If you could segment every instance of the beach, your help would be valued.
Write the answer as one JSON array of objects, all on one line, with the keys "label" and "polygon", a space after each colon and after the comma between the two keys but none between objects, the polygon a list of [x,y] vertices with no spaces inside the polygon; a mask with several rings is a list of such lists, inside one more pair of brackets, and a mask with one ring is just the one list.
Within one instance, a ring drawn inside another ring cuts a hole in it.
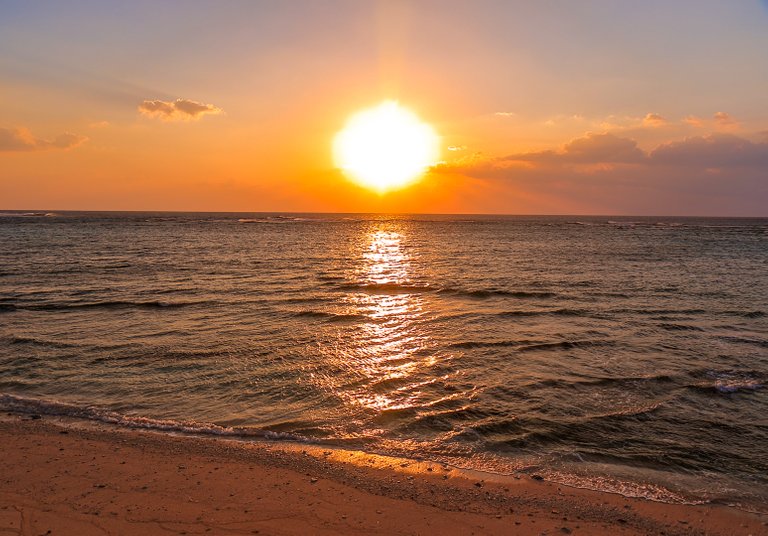
[{"label": "beach", "polygon": [[768,535],[768,116],[765,105],[768,2],[439,0],[399,1],[65,2],[0,1],[0,334],[0,535],[537,535]]},{"label": "beach", "polygon": [[71,422],[52,417],[7,414],[0,425],[0,534],[28,535],[153,534],[497,534],[768,534],[768,518],[725,506],[667,504],[568,487],[537,479],[535,475],[499,476],[459,470],[445,465],[286,442],[240,441],[183,436]]}]

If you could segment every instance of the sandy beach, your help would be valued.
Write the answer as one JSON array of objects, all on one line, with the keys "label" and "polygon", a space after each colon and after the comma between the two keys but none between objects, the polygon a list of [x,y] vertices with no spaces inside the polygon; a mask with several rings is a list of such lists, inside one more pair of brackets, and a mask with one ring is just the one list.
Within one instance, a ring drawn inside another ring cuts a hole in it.
[{"label": "sandy beach", "polygon": [[54,418],[6,415],[0,426],[0,534],[34,535],[169,534],[527,534],[768,534],[768,518],[727,507],[672,505],[571,488],[525,476],[491,480],[488,475],[472,474],[442,465],[297,444],[247,443],[218,439],[182,437],[147,432],[60,423]]}]

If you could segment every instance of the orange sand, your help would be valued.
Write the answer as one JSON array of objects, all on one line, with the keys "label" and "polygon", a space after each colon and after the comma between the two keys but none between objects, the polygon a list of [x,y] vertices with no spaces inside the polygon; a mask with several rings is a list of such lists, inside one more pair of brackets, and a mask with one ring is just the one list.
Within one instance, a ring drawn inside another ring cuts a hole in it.
[{"label": "orange sand", "polygon": [[425,535],[518,534],[522,535],[595,534],[692,534],[755,535],[768,534],[768,518],[726,507],[671,505],[564,487],[526,477],[486,482],[446,466],[351,452],[263,442],[245,443],[219,439],[176,437],[162,434],[87,426],[64,426],[52,417],[35,420],[11,415],[0,423],[0,535],[68,535],[265,534],[269,535],[310,534],[421,534]]}]

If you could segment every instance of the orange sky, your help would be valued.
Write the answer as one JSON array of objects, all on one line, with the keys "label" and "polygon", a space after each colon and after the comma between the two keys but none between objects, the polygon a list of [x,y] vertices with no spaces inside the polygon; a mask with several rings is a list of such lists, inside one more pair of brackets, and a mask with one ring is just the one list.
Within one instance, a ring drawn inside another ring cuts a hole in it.
[{"label": "orange sky", "polygon": [[[601,1],[548,3],[425,1],[336,2],[133,3],[117,7],[82,1],[71,6],[5,2],[0,12],[0,209],[396,212],[472,213],[768,215],[768,66],[761,56],[768,47],[768,16],[761,2],[664,2],[630,3]],[[415,186],[383,195],[360,188],[335,169],[331,149],[333,137],[352,113],[393,98],[417,113],[441,134],[441,161]]]}]

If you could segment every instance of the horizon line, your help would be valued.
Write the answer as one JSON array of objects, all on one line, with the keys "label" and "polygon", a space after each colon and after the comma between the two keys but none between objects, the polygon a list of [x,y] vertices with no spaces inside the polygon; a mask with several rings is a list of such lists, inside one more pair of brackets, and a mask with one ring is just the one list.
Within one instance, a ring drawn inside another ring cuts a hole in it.
[{"label": "horizon line", "polygon": [[768,219],[768,215],[700,215],[644,214],[627,214],[547,213],[499,213],[491,212],[483,213],[457,212],[453,213],[411,212],[347,212],[283,210],[279,211],[239,210],[174,210],[132,209],[128,210],[102,209],[8,209],[0,208],[0,213],[63,213],[67,212],[90,213],[137,213],[198,214],[307,214],[330,215],[381,215],[404,216],[497,216],[520,217],[606,217],[629,218],[635,217],[644,218],[717,218],[740,219]]}]

